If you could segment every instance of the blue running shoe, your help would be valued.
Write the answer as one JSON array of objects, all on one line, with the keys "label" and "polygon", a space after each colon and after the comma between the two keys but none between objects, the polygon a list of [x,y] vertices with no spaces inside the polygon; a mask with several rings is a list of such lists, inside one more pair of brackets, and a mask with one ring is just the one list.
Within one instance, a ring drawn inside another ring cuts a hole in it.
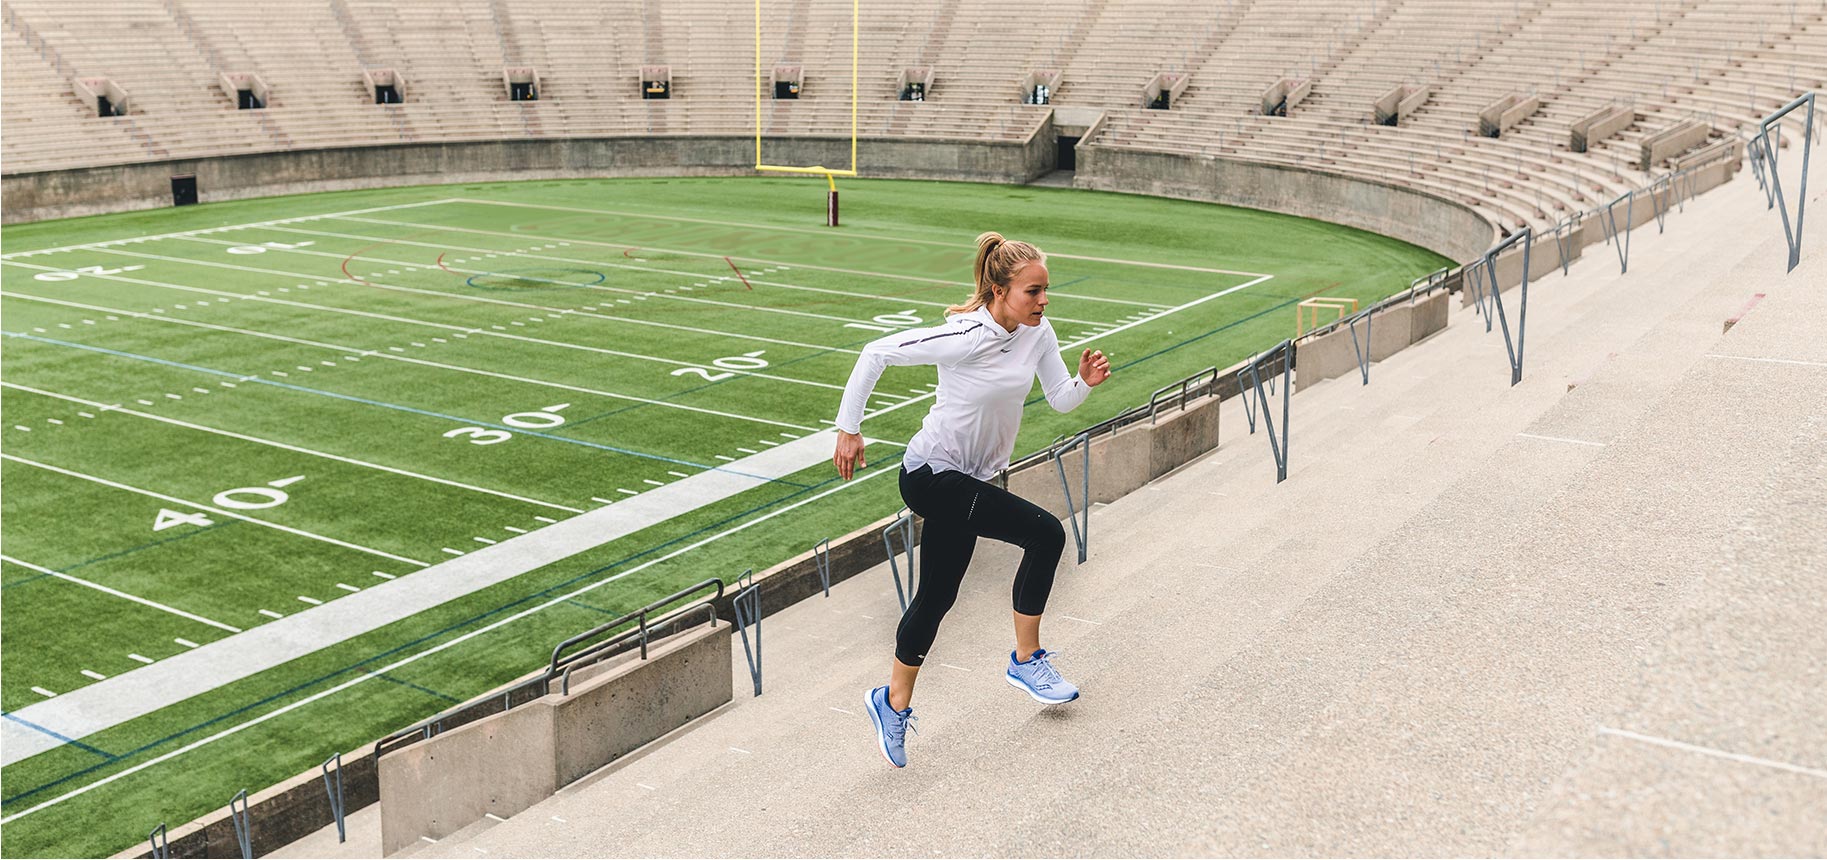
[{"label": "blue running shoe", "polygon": [[866,695],[866,706],[876,730],[879,748],[889,763],[898,768],[906,766],[905,737],[907,731],[918,718],[913,716],[911,707],[897,712],[888,704],[888,687],[884,685],[870,690]]},{"label": "blue running shoe", "polygon": [[1075,700],[1079,695],[1079,690],[1072,684],[1064,680],[1050,662],[1052,655],[1044,649],[1037,649],[1027,663],[1015,660],[1015,652],[1011,651],[1010,660],[1005,677],[1009,684],[1028,693],[1035,700],[1043,704],[1059,704]]}]

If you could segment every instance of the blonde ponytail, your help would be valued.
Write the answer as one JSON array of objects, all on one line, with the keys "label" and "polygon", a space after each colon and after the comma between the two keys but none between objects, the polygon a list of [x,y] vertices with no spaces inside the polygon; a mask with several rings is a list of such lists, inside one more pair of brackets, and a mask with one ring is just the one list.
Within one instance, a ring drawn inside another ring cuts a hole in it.
[{"label": "blonde ponytail", "polygon": [[1045,255],[1034,246],[1026,242],[1007,240],[999,233],[990,230],[979,235],[976,240],[977,250],[973,268],[975,285],[973,293],[963,304],[947,307],[946,315],[972,312],[986,306],[994,297],[994,287],[1007,285],[1016,273],[1029,262],[1045,262]]}]

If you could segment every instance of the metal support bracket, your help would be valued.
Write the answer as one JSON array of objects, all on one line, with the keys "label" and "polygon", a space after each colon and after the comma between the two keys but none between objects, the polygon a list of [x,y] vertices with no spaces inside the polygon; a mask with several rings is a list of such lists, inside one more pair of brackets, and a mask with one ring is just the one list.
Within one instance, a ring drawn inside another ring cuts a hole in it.
[{"label": "metal support bracket", "polygon": [[[1265,353],[1259,355],[1239,372],[1248,374],[1269,438],[1272,454],[1277,467],[1277,483],[1285,481],[1287,476],[1288,449],[1289,399],[1294,348],[1292,341],[1284,340],[1281,344]],[[1282,411],[1281,434],[1278,440],[1268,398],[1273,392],[1275,382],[1272,374],[1268,379],[1267,394],[1261,369],[1262,363],[1277,355],[1283,359]]]},{"label": "metal support bracket", "polygon": [[[323,762],[320,768],[337,830],[339,844],[346,842],[346,826],[344,812],[344,791],[341,773],[341,756],[339,752]],[[332,764],[336,768],[332,776]]]},{"label": "metal support bracket", "polygon": [[246,788],[242,789],[231,800],[229,806],[233,828],[243,860],[253,860],[254,856],[251,843],[251,820],[249,814]]},{"label": "metal support bracket", "polygon": [[[745,652],[745,657],[751,676],[754,696],[762,695],[762,646],[759,583],[754,583],[752,567],[735,580],[741,590],[732,599],[732,607]],[[753,630],[752,645],[750,631],[751,626]]]},{"label": "metal support bracket", "polygon": [[170,855],[165,823],[161,823],[149,832],[148,837],[151,849],[150,856],[156,860],[166,860]]},{"label": "metal support bracket", "polygon": [[[1091,466],[1091,456],[1089,434],[1081,433],[1062,444],[1055,444],[1051,450],[1051,458],[1056,466],[1060,478],[1077,552],[1077,562],[1084,565],[1088,556],[1088,532],[1090,501],[1089,497]],[[1083,466],[1080,492],[1078,500],[1083,506],[1075,506],[1074,497],[1066,471],[1063,454],[1076,448],[1082,449]]]},{"label": "metal support bracket", "polygon": [[[904,514],[883,530],[883,538],[901,610],[905,613],[915,585],[915,570],[913,512],[904,510]],[[897,553],[893,546],[892,537],[896,531],[900,532],[906,559],[906,581],[904,589],[902,573],[897,562]]]},{"label": "metal support bracket", "polygon": [[[1799,263],[1808,176],[1815,121],[1814,113],[1816,92],[1808,92],[1761,120],[1757,134],[1753,139],[1754,146],[1762,149],[1769,166],[1768,185],[1781,216],[1789,252],[1786,271],[1792,271]],[[1792,225],[1778,169],[1778,146],[1771,141],[1770,130],[1786,116],[1804,105],[1807,107],[1804,126],[1801,156],[1802,160],[1795,216]]]},{"label": "metal support bracket", "polygon": [[[1522,231],[1514,234],[1485,252],[1483,269],[1487,273],[1490,291],[1497,316],[1501,324],[1507,353],[1512,372],[1511,385],[1517,385],[1521,381],[1524,356],[1524,340],[1533,233],[1532,228],[1525,227]],[[1518,244],[1522,244],[1522,263],[1519,316],[1515,336],[1513,341],[1498,284],[1495,263],[1496,255]]]},{"label": "metal support bracket", "polygon": [[[1631,224],[1634,223],[1634,200],[1635,190],[1628,191],[1601,207],[1600,215],[1607,242],[1612,243],[1620,261],[1620,274],[1627,273]],[[1615,207],[1618,202],[1625,202],[1627,206],[1626,220],[1621,233],[1615,219]]]},{"label": "metal support bracket", "polygon": [[1766,198],[1766,209],[1775,209],[1775,199],[1765,174],[1763,151],[1754,136],[1748,144],[1747,149],[1753,174],[1761,190]]}]

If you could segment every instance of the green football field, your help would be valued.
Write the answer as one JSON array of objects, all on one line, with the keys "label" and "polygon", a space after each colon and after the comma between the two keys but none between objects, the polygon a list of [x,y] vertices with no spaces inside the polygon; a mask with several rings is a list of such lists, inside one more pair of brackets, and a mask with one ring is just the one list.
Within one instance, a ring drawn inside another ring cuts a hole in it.
[{"label": "green football field", "polygon": [[[1295,303],[1311,295],[1380,299],[1448,261],[1413,245],[1325,223],[1205,204],[1058,189],[889,181],[843,183],[844,227],[823,227],[824,188],[819,180],[742,178],[541,182],[431,187],[266,199],[9,227],[4,230],[0,407],[2,659],[0,694],[8,740],[31,737],[44,749],[0,768],[0,851],[9,856],[113,854],[162,821],[174,826],[464,700],[543,665],[554,642],[697,581],[767,567],[899,509],[892,465],[926,413],[936,378],[931,368],[889,368],[869,406],[870,469],[848,486],[835,478],[826,433],[859,348],[886,333],[933,324],[968,293],[974,235],[992,228],[1050,253],[1051,318],[1072,369],[1084,347],[1107,352],[1116,374],[1073,414],[1030,399],[1017,455],[1146,400],[1154,389],[1208,366],[1225,367],[1294,333]],[[340,636],[301,656],[256,660],[284,629],[341,618]],[[578,516],[614,525],[580,552],[533,551]],[[75,737],[60,706],[102,701],[117,714]]]}]

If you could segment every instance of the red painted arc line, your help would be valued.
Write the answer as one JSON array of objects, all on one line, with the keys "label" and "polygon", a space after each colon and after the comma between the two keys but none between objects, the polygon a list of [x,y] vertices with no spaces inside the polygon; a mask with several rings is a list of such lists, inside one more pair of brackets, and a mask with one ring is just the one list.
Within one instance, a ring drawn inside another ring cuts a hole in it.
[{"label": "red painted arc line", "polygon": [[733,262],[727,255],[723,258],[735,272],[747,288],[752,291],[752,286],[747,280],[740,269]]},{"label": "red painted arc line", "polygon": [[631,248],[629,249],[625,249],[623,253],[624,257],[632,259],[632,250],[638,250],[638,248]]},{"label": "red painted arc line", "polygon": [[437,258],[436,265],[441,269],[451,274],[461,276],[447,267],[444,265],[444,258],[448,252],[441,252]]}]

